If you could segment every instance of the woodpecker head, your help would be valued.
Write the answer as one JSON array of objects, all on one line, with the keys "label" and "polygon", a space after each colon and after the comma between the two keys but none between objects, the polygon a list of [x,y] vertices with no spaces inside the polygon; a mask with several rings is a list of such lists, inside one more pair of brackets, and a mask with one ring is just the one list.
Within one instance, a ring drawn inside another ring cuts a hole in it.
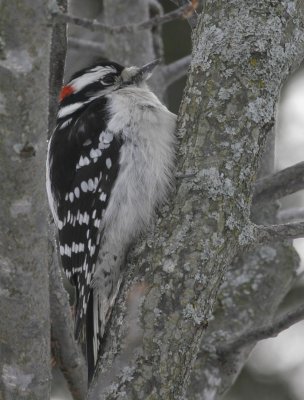
[{"label": "woodpecker head", "polygon": [[126,68],[114,62],[102,62],[81,70],[73,75],[69,82],[63,87],[60,93],[60,106],[64,107],[75,104],[84,103],[86,104],[113,91],[115,91],[130,85],[140,85],[150,77],[154,68],[160,62],[157,60],[147,64],[140,68],[136,67],[130,67]]}]

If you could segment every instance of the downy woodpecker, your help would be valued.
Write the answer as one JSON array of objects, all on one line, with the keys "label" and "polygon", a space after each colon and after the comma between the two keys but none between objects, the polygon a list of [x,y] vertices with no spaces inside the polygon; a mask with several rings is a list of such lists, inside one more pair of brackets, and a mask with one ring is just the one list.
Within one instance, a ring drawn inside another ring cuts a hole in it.
[{"label": "downy woodpecker", "polygon": [[121,281],[127,250],[136,237],[150,222],[156,207],[163,201],[172,182],[174,158],[176,116],[169,111],[148,88],[146,82],[157,62],[150,63],[141,68],[133,67],[126,68],[114,62],[101,62],[77,72],[61,90],[57,124],[49,142],[47,158],[47,191],[49,203],[58,232],[58,244],[62,265],[67,277],[76,288],[75,337],[84,345],[88,366],[89,382],[93,375],[106,323],[109,318]]}]

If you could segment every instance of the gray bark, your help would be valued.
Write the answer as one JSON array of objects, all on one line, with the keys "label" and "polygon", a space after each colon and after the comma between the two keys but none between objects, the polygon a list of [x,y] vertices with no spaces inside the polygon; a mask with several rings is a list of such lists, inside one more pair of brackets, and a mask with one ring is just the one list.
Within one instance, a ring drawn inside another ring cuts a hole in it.
[{"label": "gray bark", "polygon": [[[126,278],[106,333],[104,347],[89,399],[218,399],[230,388],[252,347],[252,343],[230,353],[226,348],[251,326],[271,324],[280,302],[292,284],[298,259],[289,243],[262,246],[247,254],[247,245],[252,243],[254,234],[249,219],[254,182],[266,138],[273,124],[274,110],[281,86],[290,71],[298,66],[304,45],[303,4],[300,0],[275,2],[268,0],[253,2],[242,0],[226,2],[207,0],[193,36],[193,57],[179,117],[178,130],[180,142],[177,160],[179,179],[169,204],[159,212],[154,231],[130,254]],[[65,53],[64,26],[57,27],[51,48],[51,29],[47,28],[48,18],[48,2],[28,0],[22,3],[5,0],[1,3],[0,71],[1,177],[0,290],[1,311],[0,399],[45,399],[49,397],[50,356],[47,257],[47,210],[44,192],[44,169],[47,122],[48,65],[50,52],[55,58],[50,77],[51,93],[50,113],[55,114],[57,90],[62,78],[62,59]],[[56,269],[51,269],[52,317],[56,322],[58,340],[69,345],[61,349],[70,376],[76,371],[72,387],[77,389],[79,399],[84,395],[83,365],[72,337],[68,307]],[[117,37],[105,35],[108,57],[126,65],[146,63],[163,53],[157,32],[144,31],[139,34],[129,33]],[[104,0],[104,18],[108,24],[119,25],[146,20],[151,12],[162,13],[154,1]],[[274,223],[276,206],[260,208],[258,203],[251,213],[255,223]],[[163,96],[165,86],[164,69],[160,69],[153,83],[157,92]],[[272,168],[271,163],[262,168],[263,173]],[[60,305],[65,308],[60,321]]]},{"label": "gray bark", "polygon": [[[220,399],[233,384],[257,340],[247,343],[235,349],[232,344],[241,336],[257,327],[265,326],[272,323],[279,305],[295,281],[296,276],[295,271],[299,263],[298,256],[290,243],[286,242],[275,245],[265,245],[252,252],[237,257],[228,269],[217,299],[214,312],[197,358],[187,393],[187,398],[195,400]],[[272,225],[276,220],[277,206],[271,203],[263,206],[263,212],[258,204],[254,205],[252,215],[254,222],[262,224],[268,223]],[[260,170],[260,175],[270,173],[274,166],[274,137],[273,130],[268,139],[268,143]]]},{"label": "gray bark", "polygon": [[[209,358],[198,376],[207,383],[205,393],[200,385],[197,393],[190,392],[189,398],[217,399],[230,387],[251,348],[246,348],[224,360],[214,356],[214,337],[219,338],[225,316],[233,316],[231,326],[227,327],[222,338],[225,342],[241,332],[246,321],[250,325],[269,321],[267,312],[273,316],[282,298],[291,285],[296,258],[289,246],[263,246],[256,252],[234,262],[240,273],[231,269],[227,276],[230,283],[221,289],[222,301],[213,328],[205,332],[223,276],[237,254],[242,254],[252,239],[251,225],[248,223],[254,182],[266,137],[273,124],[275,107],[281,86],[291,70],[299,65],[303,48],[303,4],[299,1],[290,2],[256,1],[243,0],[227,2],[206,1],[196,29],[193,34],[193,57],[188,81],[180,111],[178,129],[180,140],[178,171],[185,176],[195,173],[195,177],[178,180],[176,191],[169,207],[163,208],[153,235],[132,254],[129,264],[129,273],[115,310],[106,338],[104,352],[100,361],[100,371],[90,395],[89,399],[118,399],[122,398],[143,399],[172,399],[185,398],[185,393],[197,356],[201,350],[200,363],[207,353]],[[281,269],[283,280],[271,269],[259,279],[258,272],[274,264]],[[256,222],[270,222],[275,211],[267,209],[267,214],[260,213]],[[241,302],[251,296],[258,302],[251,308],[253,316]],[[261,293],[270,301],[264,312],[259,311]],[[238,282],[239,276],[247,280],[249,290]],[[269,282],[274,280],[278,285],[269,290]],[[202,348],[202,343],[209,343],[209,348]]]},{"label": "gray bark", "polygon": [[[49,270],[50,304],[51,332],[53,355],[67,382],[69,389],[75,400],[80,400],[85,399],[87,390],[87,369],[84,357],[79,346],[74,339],[74,332],[73,319],[67,294],[63,286],[62,278],[55,247],[52,242],[54,239],[54,227],[50,224],[49,235],[50,239],[49,244]],[[55,127],[58,104],[58,94],[63,83],[64,67],[65,63],[67,46],[66,30],[66,24],[58,22],[53,25],[51,44],[50,63],[49,118],[49,137]],[[57,0],[57,5],[61,11],[67,12],[67,0]]]},{"label": "gray bark", "polygon": [[0,319],[1,323],[0,346],[0,399],[48,399],[50,391],[50,332],[47,254],[47,211],[45,193],[45,174],[44,169],[48,119],[48,97],[50,38],[51,30],[49,26],[48,11],[49,1],[45,0],[40,1],[28,0],[22,2],[9,0],[2,0],[0,8],[1,40],[0,75],[0,118],[1,134],[0,157],[0,176],[1,188],[0,211],[1,226],[0,237]]},{"label": "gray bark", "polygon": [[[51,39],[50,64],[49,87],[49,121],[48,128],[49,132],[48,136],[50,136],[55,127],[57,110],[58,108],[58,100],[59,92],[63,82],[63,78],[65,61],[67,48],[67,41],[66,34],[67,28],[65,23],[58,22],[53,24]],[[67,0],[56,0],[56,6],[63,12],[67,12]]]}]

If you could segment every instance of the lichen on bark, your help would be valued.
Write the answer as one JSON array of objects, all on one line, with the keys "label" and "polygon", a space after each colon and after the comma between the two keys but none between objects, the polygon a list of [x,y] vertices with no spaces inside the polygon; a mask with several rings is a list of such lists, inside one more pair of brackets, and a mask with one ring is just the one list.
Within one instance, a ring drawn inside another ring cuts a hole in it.
[{"label": "lichen on bark", "polygon": [[[268,133],[273,124],[275,107],[281,86],[290,71],[299,65],[303,48],[303,28],[301,3],[294,0],[292,8],[290,2],[256,1],[243,0],[226,2],[205,1],[197,28],[193,33],[193,59],[179,115],[178,132],[180,143],[178,158],[178,170],[183,175],[196,176],[178,180],[176,191],[169,206],[163,209],[151,239],[134,253],[129,263],[130,270],[136,270],[136,280],[143,287],[138,315],[139,335],[136,344],[128,353],[126,341],[127,333],[122,321],[127,322],[127,308],[123,298],[132,280],[129,276],[114,313],[101,362],[99,380],[90,396],[99,393],[99,398],[108,399],[130,398],[139,399],[173,399],[184,398],[186,389],[223,276],[236,255],[251,239],[249,220],[253,187],[264,144]],[[117,360],[127,354],[131,356],[124,362],[131,372],[125,380],[119,379],[119,370]],[[213,365],[205,373],[219,388],[223,378],[212,373]],[[117,379],[103,380],[107,372],[115,372]],[[211,385],[204,399],[213,398]]]}]

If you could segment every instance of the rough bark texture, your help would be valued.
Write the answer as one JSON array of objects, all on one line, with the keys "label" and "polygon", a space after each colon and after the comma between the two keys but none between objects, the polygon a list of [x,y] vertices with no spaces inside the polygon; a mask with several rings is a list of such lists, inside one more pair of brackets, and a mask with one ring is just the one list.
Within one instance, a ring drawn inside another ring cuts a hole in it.
[{"label": "rough bark texture", "polygon": [[[266,136],[273,124],[275,106],[281,86],[290,71],[298,66],[303,49],[303,2],[274,2],[270,0],[252,2],[248,0],[224,2],[211,0],[204,3],[203,12],[193,36],[193,57],[188,81],[180,111],[179,122],[180,149],[177,168],[184,175],[195,173],[195,177],[179,180],[174,198],[169,206],[163,209],[152,238],[140,247],[130,260],[129,269],[136,272],[137,286],[127,293],[132,281],[129,275],[112,319],[100,364],[100,372],[91,393],[91,399],[174,399],[185,398],[185,392],[217,294],[224,273],[236,255],[242,251],[251,240],[252,233],[248,223],[253,185]],[[245,349],[239,358],[228,359],[226,366],[234,368],[223,377],[210,373],[209,389],[198,398],[211,400],[230,386],[249,349]],[[251,275],[254,266],[275,262],[278,266],[284,264],[284,259],[276,256],[274,248],[265,245],[255,254],[236,264],[247,274],[248,280],[256,278]],[[290,262],[291,268],[283,278],[290,284],[294,262],[293,252],[286,250],[285,261]],[[274,288],[274,302],[268,308],[273,313],[281,299],[281,294]],[[265,295],[272,273],[260,285]],[[230,310],[239,320],[242,307]],[[232,285],[223,296],[229,302]],[[228,278],[235,281],[238,274],[229,273]],[[256,322],[263,318],[256,309]],[[240,302],[247,293],[240,290]],[[284,292],[289,284],[282,284],[281,288]],[[208,382],[208,369],[204,376]]]},{"label": "rough bark texture", "polygon": [[[52,329],[51,328],[52,347],[56,361],[66,379],[69,389],[75,400],[80,400],[85,399],[87,390],[87,369],[85,360],[80,348],[74,338],[74,328],[73,319],[67,293],[63,286],[62,278],[55,247],[52,242],[55,241],[54,228],[51,224],[49,230],[49,271],[50,293],[50,313]],[[58,104],[58,94],[63,83],[64,68],[67,48],[66,28],[66,24],[57,22],[53,26],[51,45],[50,62],[50,79],[49,102],[49,137],[55,127]],[[61,11],[67,12],[67,0],[57,0],[57,6]]]},{"label": "rough bark texture", "polygon": [[[169,206],[165,206],[159,214],[156,226],[146,241],[139,244],[130,256],[127,275],[105,337],[103,352],[90,394],[89,399],[219,399],[231,386],[251,349],[252,344],[232,353],[220,351],[253,325],[270,323],[280,302],[292,284],[297,258],[289,244],[260,246],[255,252],[244,254],[253,234],[249,221],[254,182],[266,137],[273,124],[275,106],[281,86],[290,71],[297,67],[304,49],[303,1],[244,0],[218,1],[206,0],[196,29],[193,34],[193,55],[189,77],[180,111],[178,129],[180,141],[177,165],[180,178]],[[47,399],[49,395],[50,356],[47,260],[47,216],[44,185],[45,143],[47,128],[47,94],[50,50],[54,66],[50,75],[51,94],[50,113],[55,114],[57,93],[62,77],[62,69],[65,50],[65,26],[55,26],[51,48],[51,31],[48,27],[48,1],[26,0],[22,2],[3,0],[0,6],[0,113],[1,141],[0,154],[2,191],[0,213],[1,222],[0,243],[0,322],[0,399]],[[59,312],[61,306],[68,312],[67,298],[63,295],[60,280],[54,268],[51,272],[52,317],[56,322],[57,336],[61,341],[61,353],[70,376],[76,371],[70,384],[80,399],[84,396],[83,366],[72,338],[70,315]],[[162,49],[158,30],[104,37],[108,57],[126,65],[140,65],[161,56]],[[154,0],[103,0],[103,18],[108,24],[118,25],[146,20],[162,11]],[[260,208],[258,203],[251,213],[255,223],[274,223],[275,206]],[[160,69],[154,80],[156,91],[163,96],[165,78]],[[263,173],[272,167],[271,162],[262,169]],[[65,0],[58,0],[59,5],[65,7]],[[50,119],[50,130],[54,120]],[[226,281],[221,285],[225,273]]]},{"label": "rough bark texture", "polygon": [[[278,306],[289,290],[294,282],[296,269],[299,263],[299,259],[292,245],[287,243],[274,245],[265,245],[252,252],[237,257],[229,268],[225,276],[225,280],[220,289],[213,316],[210,322],[194,367],[187,393],[187,399],[200,400],[211,400],[221,398],[232,385],[238,375],[255,343],[251,343],[238,349],[229,351],[229,344],[234,342],[240,335],[257,327],[272,323],[277,311]],[[258,204],[253,206],[252,218],[256,224],[276,223],[276,205],[271,204],[262,208]],[[273,170],[274,139],[273,131],[269,136],[266,150],[263,157],[263,161],[260,171],[260,176],[269,173]],[[222,352],[223,347],[228,351]]]},{"label": "rough bark texture", "polygon": [[22,1],[2,0],[0,7],[1,41],[0,72],[0,118],[1,134],[0,157],[1,192],[0,207],[1,230],[0,235],[0,319],[1,323],[0,346],[0,399],[48,399],[50,390],[50,336],[46,217],[47,213],[45,193],[45,174],[44,169],[47,132],[48,100],[50,33],[48,14],[49,1],[26,0]]}]

